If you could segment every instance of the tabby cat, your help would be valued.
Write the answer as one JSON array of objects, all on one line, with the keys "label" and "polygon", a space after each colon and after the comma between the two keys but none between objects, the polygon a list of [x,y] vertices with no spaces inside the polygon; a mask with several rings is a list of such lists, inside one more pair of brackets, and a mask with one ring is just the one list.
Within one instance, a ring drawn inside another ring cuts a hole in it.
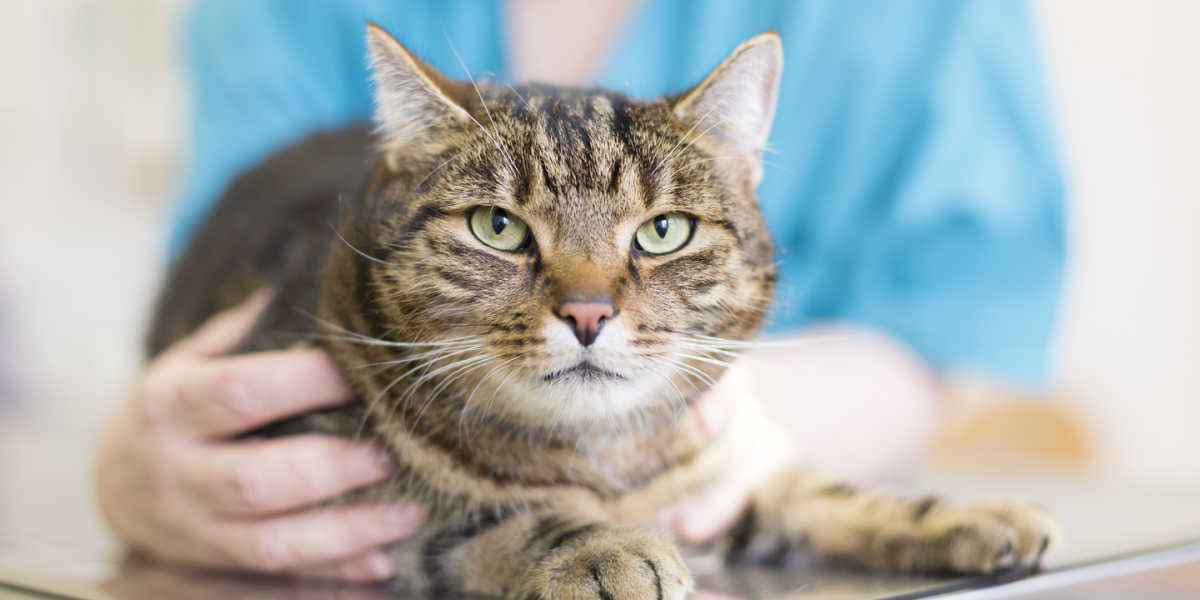
[{"label": "tabby cat", "polygon": [[[330,351],[362,400],[349,408],[314,413],[276,427],[274,432],[316,430],[375,438],[390,450],[400,468],[396,478],[367,492],[371,497],[416,499],[430,507],[430,519],[418,536],[389,549],[404,580],[413,587],[519,598],[684,599],[693,581],[672,540],[646,526],[662,508],[711,481],[732,464],[726,435],[711,441],[688,404],[761,326],[775,280],[772,247],[753,192],[762,174],[759,159],[775,109],[783,53],[779,37],[770,31],[746,41],[697,86],[679,95],[645,101],[606,91],[452,81],[410,53],[379,27],[367,32],[377,91],[377,132],[360,126],[319,134],[272,157],[234,183],[172,271],[147,344],[151,356],[262,285],[279,291],[240,352],[312,344]],[[787,470],[759,488],[723,546],[734,555],[776,554],[802,548],[883,569],[975,573],[1037,562],[1049,542],[1054,524],[1037,508],[1008,503],[962,508],[931,497],[904,501],[870,493],[799,470]]]}]

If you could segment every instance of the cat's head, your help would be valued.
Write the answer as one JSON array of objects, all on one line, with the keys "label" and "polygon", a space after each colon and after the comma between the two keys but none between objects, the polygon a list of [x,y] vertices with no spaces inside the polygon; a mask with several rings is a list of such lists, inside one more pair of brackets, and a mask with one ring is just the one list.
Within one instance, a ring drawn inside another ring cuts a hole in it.
[{"label": "cat's head", "polygon": [[756,334],[774,291],[773,250],[753,191],[761,176],[760,158],[775,109],[782,58],[779,37],[771,31],[746,41],[697,86],[679,95],[644,101],[605,91],[463,82],[447,78],[406,50],[383,30],[371,26],[368,38],[376,86],[381,159],[368,199],[370,225],[358,237],[376,259],[367,262],[376,326],[392,340],[408,343],[398,368],[383,377],[424,380],[442,395],[459,399],[472,414],[498,416],[528,424],[552,426],[612,422],[619,417],[674,407],[708,387],[738,350],[721,340],[743,340]]}]

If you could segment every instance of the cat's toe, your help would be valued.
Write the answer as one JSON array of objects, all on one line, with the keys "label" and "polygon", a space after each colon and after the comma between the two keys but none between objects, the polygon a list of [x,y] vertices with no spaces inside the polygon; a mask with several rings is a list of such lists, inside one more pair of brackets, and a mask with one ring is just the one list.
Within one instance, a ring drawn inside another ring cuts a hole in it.
[{"label": "cat's toe", "polygon": [[879,551],[888,567],[898,570],[909,571],[987,574],[1009,569],[1035,567],[1056,538],[1058,529],[1052,518],[1042,509],[1021,503],[994,503],[965,508],[949,508],[927,516],[915,532],[899,532],[881,537]]},{"label": "cat's toe", "polygon": [[553,551],[534,568],[520,597],[529,598],[576,600],[638,600],[645,599],[684,600],[693,587],[691,576],[674,546],[650,532],[634,531],[602,531]]},{"label": "cat's toe", "polygon": [[1013,549],[1016,543],[1016,533],[1008,526],[993,518],[966,520],[929,528],[913,536],[903,534],[881,540],[879,553],[884,557],[885,564],[892,569],[902,571],[976,573],[988,573],[1010,566],[1013,560]]},{"label": "cat's toe", "polygon": [[1016,532],[1017,538],[1015,549],[1015,565],[1034,567],[1039,565],[1046,552],[1060,537],[1059,528],[1056,522],[1045,509],[1031,504],[1016,502],[994,502],[975,506],[975,510],[987,511],[1010,526]]}]

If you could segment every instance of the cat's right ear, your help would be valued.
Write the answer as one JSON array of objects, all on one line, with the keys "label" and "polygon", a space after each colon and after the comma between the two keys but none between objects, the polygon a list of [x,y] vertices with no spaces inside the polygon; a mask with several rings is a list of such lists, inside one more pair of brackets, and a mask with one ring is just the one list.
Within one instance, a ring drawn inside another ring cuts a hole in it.
[{"label": "cat's right ear", "polygon": [[696,130],[717,140],[745,171],[756,186],[762,175],[760,154],[765,147],[775,111],[779,91],[783,57],[781,39],[775,31],[767,31],[744,42],[699,84],[676,99],[673,108],[674,114]]},{"label": "cat's right ear", "polygon": [[459,83],[445,76],[410,52],[387,32],[371,22],[367,27],[367,42],[375,85],[376,120],[382,134],[382,153],[389,166],[395,167],[396,158],[430,149],[447,131],[468,125],[472,118],[456,99],[463,91]]}]

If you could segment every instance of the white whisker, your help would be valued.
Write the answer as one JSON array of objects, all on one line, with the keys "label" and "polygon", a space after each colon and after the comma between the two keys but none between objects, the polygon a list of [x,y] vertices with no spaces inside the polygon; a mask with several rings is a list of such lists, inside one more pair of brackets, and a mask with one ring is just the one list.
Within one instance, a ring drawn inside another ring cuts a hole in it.
[{"label": "white whisker", "polygon": [[727,367],[731,364],[728,362],[687,353],[680,352],[676,351],[673,355],[682,358],[723,367]]},{"label": "white whisker", "polygon": [[454,156],[451,156],[428,172],[422,179],[412,186],[413,189],[418,189],[434,174],[453,160]]},{"label": "white whisker", "polygon": [[406,357],[393,360],[376,362],[357,365],[353,368],[359,369],[380,366],[391,366],[405,364],[426,359],[431,357],[439,359],[448,357],[484,348],[481,344],[471,344],[464,346],[453,346],[446,348],[441,348]]},{"label": "white whisker", "polygon": [[[471,74],[469,69],[455,48],[447,33],[446,39],[449,46],[456,59],[467,74],[468,80],[472,86],[494,130],[497,128],[494,120],[478,86]],[[474,117],[467,113],[467,115],[484,133],[502,153],[507,159],[515,177],[519,177],[521,173],[512,156],[502,145],[496,137],[484,127]]]},{"label": "white whisker", "polygon": [[349,242],[338,230],[332,223],[327,223],[339,240],[355,253],[364,258],[383,265],[397,267],[401,265],[388,262],[370,255],[359,249]]},{"label": "white whisker", "polygon": [[460,414],[459,425],[460,429],[465,429],[464,425],[471,406],[472,399],[484,382],[495,373],[507,365],[521,357],[515,356],[496,365],[482,376],[468,395],[463,402],[463,409]]},{"label": "white whisker", "polygon": [[671,160],[684,152],[703,136],[709,133],[718,126],[726,122],[726,119],[718,115],[713,124],[708,127],[688,140],[688,135],[701,123],[709,118],[713,114],[711,111],[696,121],[692,128],[688,130],[677,144],[663,157],[655,168],[651,173],[655,174]]},{"label": "white whisker", "polygon": [[709,386],[715,385],[715,380],[709,375],[703,371],[681,360],[677,360],[674,356],[666,355],[661,355],[660,358],[666,361],[682,371],[697,377]]},{"label": "white whisker", "polygon": [[[473,364],[481,360],[485,360],[489,357],[470,356],[469,357],[454,361],[448,364],[422,374],[413,381],[405,390],[396,404],[397,405],[410,399],[415,392],[424,384],[428,382],[438,375],[447,371],[451,371],[456,370],[464,365]],[[429,362],[426,366],[433,366]]]},{"label": "white whisker", "polygon": [[[443,356],[438,357],[431,360],[425,361],[409,369],[397,377],[377,394],[368,405],[368,411],[381,399],[399,382],[419,371],[426,370],[426,374],[421,378],[428,376],[428,369],[435,364],[439,360],[455,355],[461,354],[465,351],[459,350]],[[402,397],[392,403],[385,421],[390,421],[398,408],[400,403],[407,399],[414,387],[410,386]],[[419,378],[414,386],[421,383],[423,379]]]}]

